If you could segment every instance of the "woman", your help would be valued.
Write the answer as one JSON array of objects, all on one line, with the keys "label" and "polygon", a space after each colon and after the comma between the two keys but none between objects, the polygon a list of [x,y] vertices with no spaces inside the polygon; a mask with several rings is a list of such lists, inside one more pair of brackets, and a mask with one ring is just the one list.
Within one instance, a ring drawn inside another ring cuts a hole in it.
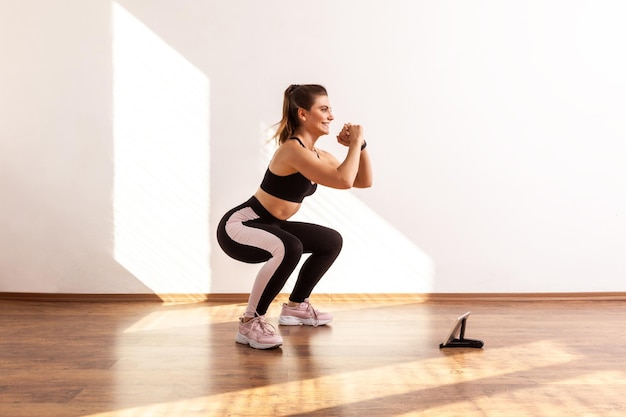
[{"label": "woman", "polygon": [[329,133],[329,125],[334,120],[325,87],[318,85],[290,85],[284,93],[283,115],[275,135],[278,145],[259,188],[251,199],[227,212],[218,226],[217,239],[223,250],[234,259],[249,263],[266,262],[256,277],[244,316],[240,320],[236,341],[258,349],[275,348],[282,345],[282,339],[265,319],[267,309],[283,287],[305,252],[311,254],[303,264],[288,302],[283,304],[279,320],[280,325],[324,325],[332,321],[332,315],[315,310],[309,302],[309,297],[315,286],[336,259],[342,247],[342,237],[338,232],[323,226],[302,222],[288,221],[299,209],[304,198],[314,193],[318,184],[339,189],[371,187],[372,170],[361,126],[347,123],[337,137],[338,142],[349,148],[343,163],[329,153],[315,147],[318,138]]}]

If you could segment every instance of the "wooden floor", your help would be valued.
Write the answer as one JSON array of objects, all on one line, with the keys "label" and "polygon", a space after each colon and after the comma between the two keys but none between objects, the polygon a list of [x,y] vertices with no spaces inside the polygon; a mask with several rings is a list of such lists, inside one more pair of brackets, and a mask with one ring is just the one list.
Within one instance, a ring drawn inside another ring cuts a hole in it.
[{"label": "wooden floor", "polygon": [[[626,334],[624,301],[445,302],[389,302],[323,302],[315,306],[335,315],[332,325],[317,328],[276,326],[285,340],[282,349],[259,351],[234,343],[237,316],[244,310],[241,304],[211,303],[168,305],[153,303],[57,303],[0,301],[0,417],[211,416],[561,416],[626,416]],[[439,349],[439,345],[457,316],[471,309],[466,336],[485,341],[484,349]],[[278,304],[272,305],[267,320],[277,326]]]}]

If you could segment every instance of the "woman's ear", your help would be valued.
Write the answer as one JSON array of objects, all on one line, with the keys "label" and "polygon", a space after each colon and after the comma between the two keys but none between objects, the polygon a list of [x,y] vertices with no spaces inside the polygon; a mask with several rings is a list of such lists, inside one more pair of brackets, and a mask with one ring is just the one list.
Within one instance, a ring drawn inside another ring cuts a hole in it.
[{"label": "woman's ear", "polygon": [[306,121],[306,110],[305,110],[302,108],[298,108],[298,118],[303,121]]}]

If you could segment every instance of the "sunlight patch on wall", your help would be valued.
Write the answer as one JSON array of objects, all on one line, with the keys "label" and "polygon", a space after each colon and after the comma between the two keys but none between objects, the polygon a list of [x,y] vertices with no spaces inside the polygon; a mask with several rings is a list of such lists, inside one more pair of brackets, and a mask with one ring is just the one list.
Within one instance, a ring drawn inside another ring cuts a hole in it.
[{"label": "sunlight patch on wall", "polygon": [[114,191],[114,256],[117,261],[157,294],[172,293],[206,293],[210,291],[209,235],[209,82],[205,75],[117,3],[113,3],[113,81]]}]

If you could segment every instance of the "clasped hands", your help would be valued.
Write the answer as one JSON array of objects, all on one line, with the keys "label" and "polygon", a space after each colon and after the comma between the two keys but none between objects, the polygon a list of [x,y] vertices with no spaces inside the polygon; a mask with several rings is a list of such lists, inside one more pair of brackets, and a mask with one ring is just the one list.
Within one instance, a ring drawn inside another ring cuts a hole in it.
[{"label": "clasped hands", "polygon": [[[345,146],[349,146],[355,142],[358,144],[358,147],[361,147],[364,142],[363,134],[363,130],[361,125],[346,123],[341,130],[337,136],[337,141],[341,144]],[[357,146],[356,144],[352,146]]]}]

